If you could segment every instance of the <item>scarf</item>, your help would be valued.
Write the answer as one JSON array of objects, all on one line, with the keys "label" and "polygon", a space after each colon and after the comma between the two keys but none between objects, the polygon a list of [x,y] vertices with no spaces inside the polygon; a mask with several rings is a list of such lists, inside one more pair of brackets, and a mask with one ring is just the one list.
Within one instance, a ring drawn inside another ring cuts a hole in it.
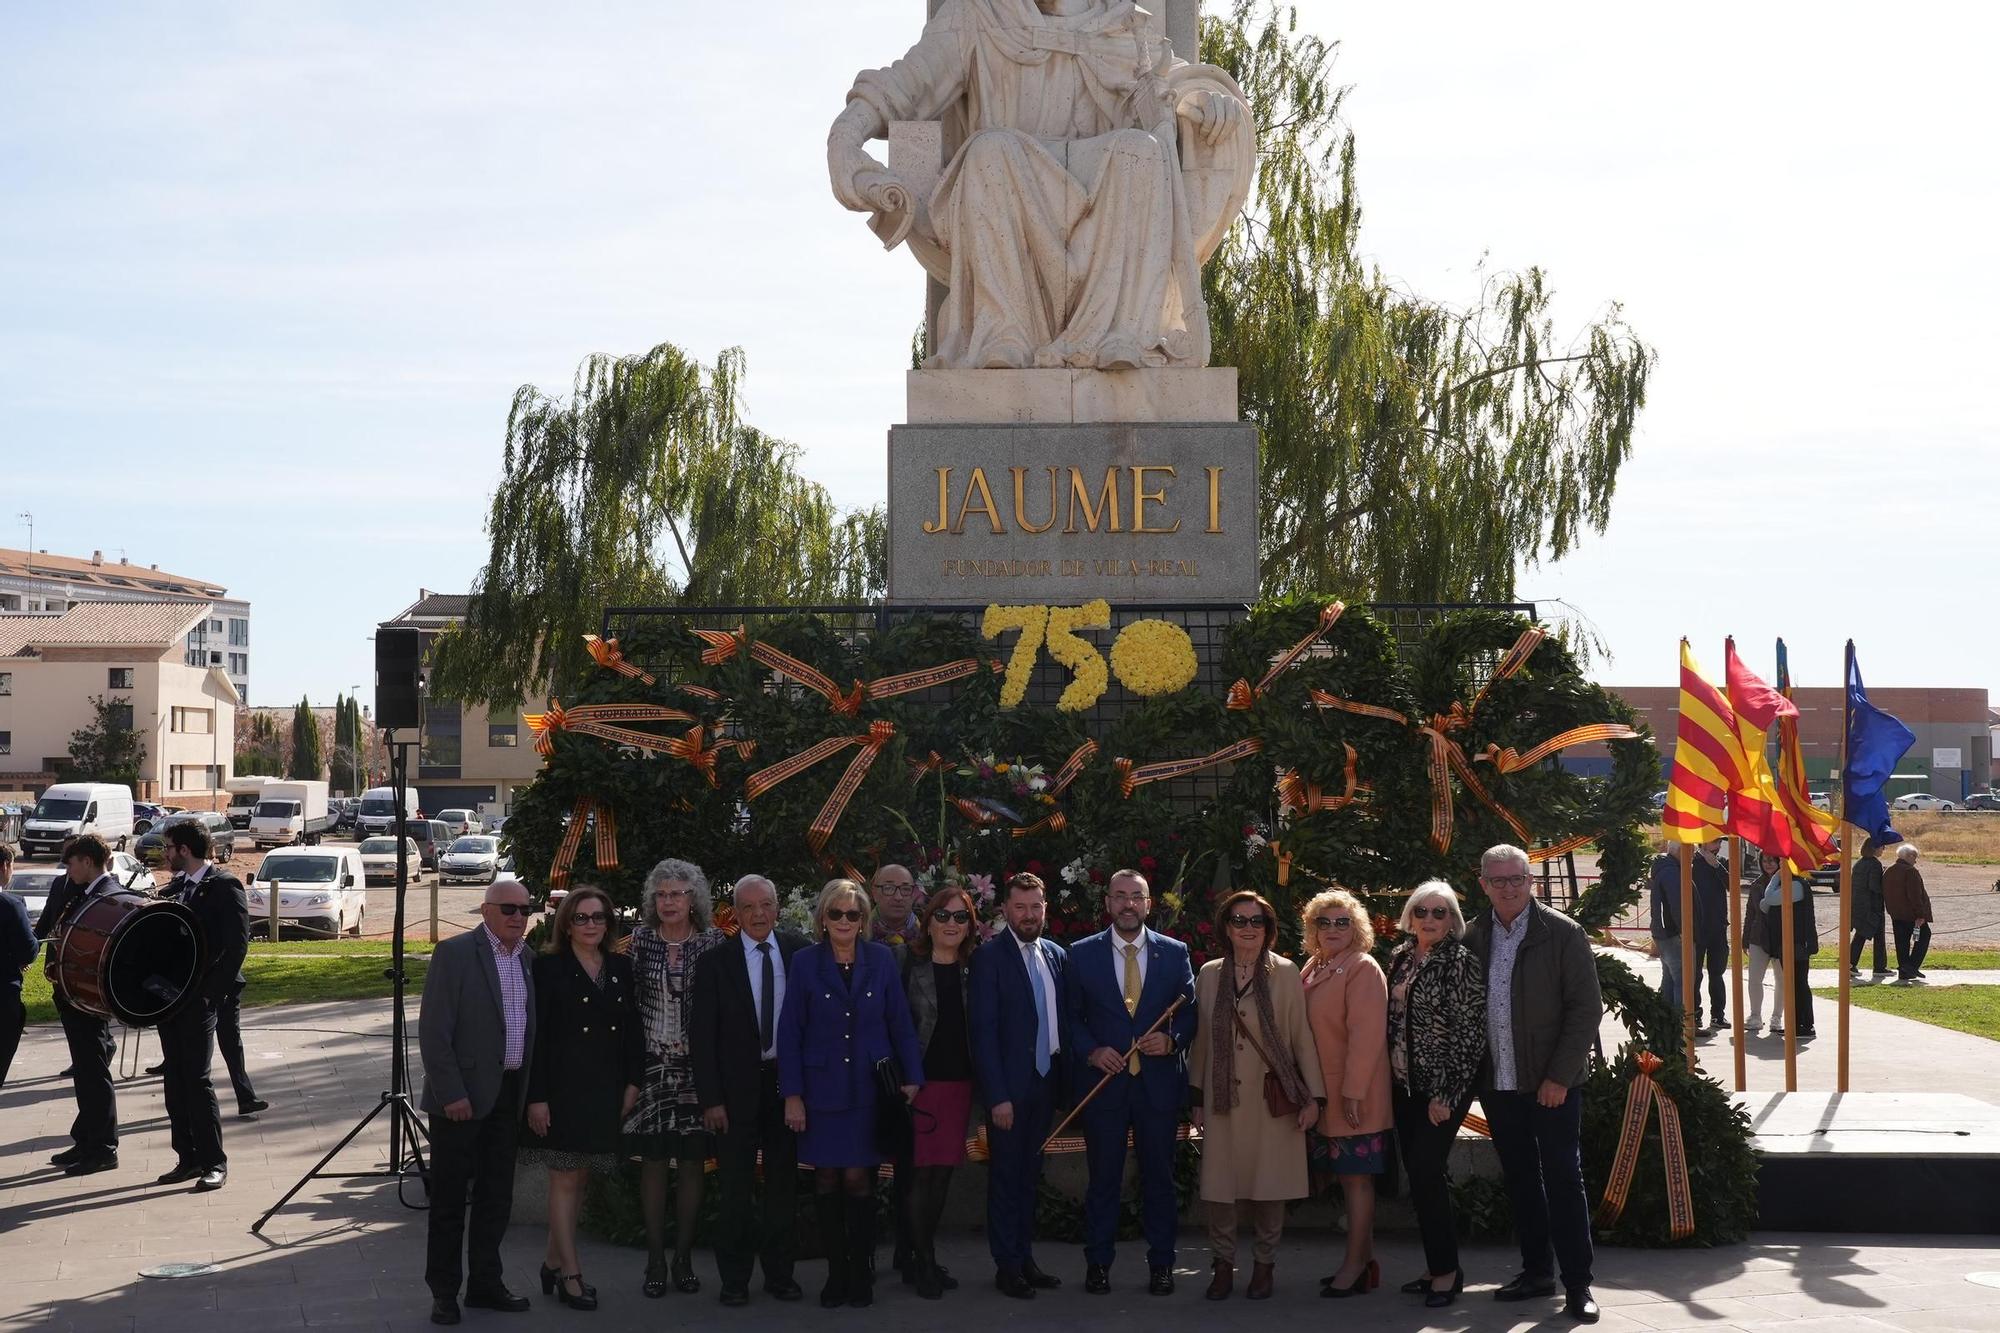
[{"label": "scarf", "polygon": [[[1268,977],[1274,966],[1267,951],[1253,975],[1251,991],[1256,1001],[1260,1043],[1270,1058],[1280,1064],[1270,1071],[1277,1076],[1287,1097],[1301,1107],[1314,1100],[1289,1057],[1289,1046],[1279,1041]],[[1227,1114],[1236,1104],[1233,1030],[1236,1020],[1232,1017],[1222,1024],[1226,1031],[1212,1033],[1208,1106],[1213,1115]],[[1218,1018],[1227,1010],[1234,1013],[1233,963],[1218,972],[1216,1001]]]}]

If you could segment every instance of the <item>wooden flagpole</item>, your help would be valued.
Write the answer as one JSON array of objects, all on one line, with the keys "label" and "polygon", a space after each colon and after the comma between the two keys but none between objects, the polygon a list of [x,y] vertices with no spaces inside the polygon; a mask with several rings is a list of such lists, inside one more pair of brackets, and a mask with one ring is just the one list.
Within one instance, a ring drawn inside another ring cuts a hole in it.
[{"label": "wooden flagpole", "polygon": [[1687,1067],[1691,1070],[1697,1068],[1694,1024],[1696,985],[1694,970],[1694,894],[1692,862],[1693,845],[1682,841],[1679,845],[1680,873],[1680,893],[1681,1005],[1684,1048]]},{"label": "wooden flagpole", "polygon": [[1800,965],[1795,946],[1794,927],[1794,911],[1791,866],[1780,856],[1777,877],[1780,888],[1781,970],[1780,985],[1789,990],[1784,1040],[1786,1092],[1797,1092],[1797,1040],[1801,1017],[1798,1002],[1801,991],[1797,984],[1795,968]]},{"label": "wooden flagpole", "polygon": [[1843,702],[1839,773],[1840,790],[1837,795],[1836,811],[1840,818],[1839,924],[1838,942],[1839,998],[1836,1091],[1842,1094],[1849,1092],[1851,988],[1853,966],[1851,945],[1854,840],[1859,830],[1847,823],[1845,807],[1847,749],[1851,720],[1851,699],[1847,690],[1853,653],[1852,639],[1846,645],[1842,679]]},{"label": "wooden flagpole", "polygon": [[1742,841],[1733,835],[1730,840],[1728,880],[1730,923],[1730,950],[1735,1021],[1734,1080],[1736,1092],[1745,1091],[1747,1086],[1744,964],[1742,935],[1743,931],[1743,902],[1741,888],[1742,860]]}]

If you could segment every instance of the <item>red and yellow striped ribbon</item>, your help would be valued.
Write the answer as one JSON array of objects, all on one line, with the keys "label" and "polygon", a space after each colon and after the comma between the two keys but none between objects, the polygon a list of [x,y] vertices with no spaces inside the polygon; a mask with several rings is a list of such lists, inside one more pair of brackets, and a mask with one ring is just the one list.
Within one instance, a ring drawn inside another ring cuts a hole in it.
[{"label": "red and yellow striped ribbon", "polygon": [[1345,744],[1344,791],[1338,795],[1326,795],[1318,785],[1306,783],[1296,771],[1288,771],[1278,779],[1277,790],[1282,806],[1309,814],[1341,809],[1358,800],[1358,759],[1356,749],[1350,744]]},{"label": "red and yellow striped ribbon", "polygon": [[989,827],[999,823],[1000,816],[967,797],[954,797],[950,803],[965,818],[976,826]]},{"label": "red and yellow striped ribbon", "polygon": [[549,883],[552,888],[566,887],[572,878],[572,867],[580,850],[586,828],[595,816],[595,862],[598,870],[614,870],[619,866],[615,816],[609,804],[587,795],[577,797],[566,829],[549,871]]},{"label": "red and yellow striped ribbon", "polygon": [[1670,1236],[1677,1241],[1693,1236],[1695,1224],[1685,1145],[1677,1107],[1653,1077],[1664,1062],[1650,1052],[1642,1051],[1637,1058],[1638,1068],[1629,1085],[1620,1138],[1595,1222],[1599,1227],[1611,1227],[1623,1213],[1636,1170],[1650,1111],[1657,1106],[1660,1119],[1660,1139],[1667,1182],[1667,1201]]},{"label": "red and yellow striped ribbon", "polygon": [[1273,664],[1253,689],[1247,679],[1240,679],[1230,686],[1227,692],[1227,707],[1232,710],[1248,710],[1266,692],[1277,677],[1292,666],[1314,643],[1332,628],[1344,611],[1344,603],[1336,601],[1322,609],[1313,630],[1290,649]]},{"label": "red and yellow striped ribbon", "polygon": [[1248,737],[1221,748],[1209,755],[1137,766],[1128,758],[1116,758],[1113,763],[1120,776],[1120,785],[1123,795],[1129,799],[1137,787],[1197,772],[1210,767],[1246,758],[1261,751],[1264,743],[1260,737]]},{"label": "red and yellow striped ribbon", "polygon": [[1060,796],[1081,774],[1100,749],[1099,742],[1091,738],[1079,745],[1071,754],[1053,777],[1049,790],[1051,796]]},{"label": "red and yellow striped ribbon", "polygon": [[685,711],[654,705],[627,704],[587,705],[565,709],[553,698],[548,712],[526,714],[524,720],[536,736],[536,750],[546,758],[553,754],[555,733],[566,731],[657,752],[667,752],[670,744],[668,738],[611,724],[635,721],[697,722],[696,716]]},{"label": "red and yellow striped ribbon", "polygon": [[1067,828],[1067,816],[1059,809],[1028,825],[1014,827],[1009,833],[1015,838],[1026,838],[1043,832],[1060,833]]},{"label": "red and yellow striped ribbon", "polygon": [[649,686],[656,684],[655,677],[630,662],[623,656],[617,638],[605,639],[593,634],[585,634],[583,638],[586,648],[593,659],[599,666],[638,680]]},{"label": "red and yellow striped ribbon", "polygon": [[1477,759],[1493,764],[1496,773],[1505,774],[1529,767],[1553,756],[1569,746],[1594,742],[1638,738],[1638,733],[1627,725],[1614,723],[1597,723],[1572,728],[1537,745],[1524,753],[1490,743]]},{"label": "red and yellow striped ribbon", "polygon": [[892,722],[877,719],[863,735],[828,738],[799,753],[750,775],[744,782],[745,797],[752,800],[837,753],[852,746],[859,749],[808,829],[807,841],[816,854],[823,851],[849,801],[860,786],[874,760],[896,731]]},{"label": "red and yellow striped ribbon", "polygon": [[843,691],[828,676],[799,659],[767,643],[749,640],[745,627],[734,631],[694,630],[695,635],[711,646],[701,656],[702,663],[714,666],[746,653],[753,661],[794,680],[822,695],[836,714],[857,717],[863,702],[914,692],[970,677],[982,668],[979,659],[968,658],[937,666],[877,679],[873,682],[853,681],[851,690]]}]

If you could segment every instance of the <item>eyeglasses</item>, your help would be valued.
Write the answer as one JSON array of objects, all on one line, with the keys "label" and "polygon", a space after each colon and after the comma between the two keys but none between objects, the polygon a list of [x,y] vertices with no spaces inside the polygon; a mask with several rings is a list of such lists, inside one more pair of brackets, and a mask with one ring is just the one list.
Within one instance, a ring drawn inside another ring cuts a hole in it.
[{"label": "eyeglasses", "polygon": [[1253,927],[1262,929],[1268,927],[1270,923],[1269,917],[1260,913],[1255,915],[1231,914],[1226,918],[1228,925],[1234,928],[1242,928]]},{"label": "eyeglasses", "polygon": [[933,921],[961,924],[969,924],[972,919],[972,913],[968,910],[960,909],[940,910],[933,916]]},{"label": "eyeglasses", "polygon": [[689,891],[684,888],[671,889],[663,888],[656,891],[655,895],[657,899],[673,900],[684,899],[689,896]]},{"label": "eyeglasses", "polygon": [[1315,918],[1313,922],[1315,928],[1320,930],[1335,929],[1347,929],[1352,925],[1351,917],[1343,916],[1334,918],[1322,917]]},{"label": "eyeglasses", "polygon": [[1524,887],[1530,882],[1530,876],[1525,873],[1516,873],[1507,875],[1491,875],[1483,876],[1486,883],[1493,886],[1517,889]]},{"label": "eyeglasses", "polygon": [[1451,909],[1445,906],[1429,907],[1418,906],[1411,909],[1412,919],[1434,919],[1442,921],[1449,920],[1451,913]]},{"label": "eyeglasses", "polygon": [[487,903],[486,906],[493,908],[504,916],[517,916],[526,917],[533,914],[535,908],[530,904],[494,903]]},{"label": "eyeglasses", "polygon": [[602,912],[578,912],[572,918],[573,924],[579,926],[604,924],[608,919],[606,914]]},{"label": "eyeglasses", "polygon": [[864,912],[857,908],[827,908],[824,915],[829,920],[860,922],[864,916]]}]

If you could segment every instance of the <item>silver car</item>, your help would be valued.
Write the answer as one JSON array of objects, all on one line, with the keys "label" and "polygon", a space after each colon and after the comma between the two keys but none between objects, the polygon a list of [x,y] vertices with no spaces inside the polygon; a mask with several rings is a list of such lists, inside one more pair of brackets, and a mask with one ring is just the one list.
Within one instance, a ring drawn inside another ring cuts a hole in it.
[{"label": "silver car", "polygon": [[457,838],[441,854],[439,860],[440,881],[446,884],[460,883],[489,884],[496,878],[500,856],[498,839],[482,835],[468,835]]}]

